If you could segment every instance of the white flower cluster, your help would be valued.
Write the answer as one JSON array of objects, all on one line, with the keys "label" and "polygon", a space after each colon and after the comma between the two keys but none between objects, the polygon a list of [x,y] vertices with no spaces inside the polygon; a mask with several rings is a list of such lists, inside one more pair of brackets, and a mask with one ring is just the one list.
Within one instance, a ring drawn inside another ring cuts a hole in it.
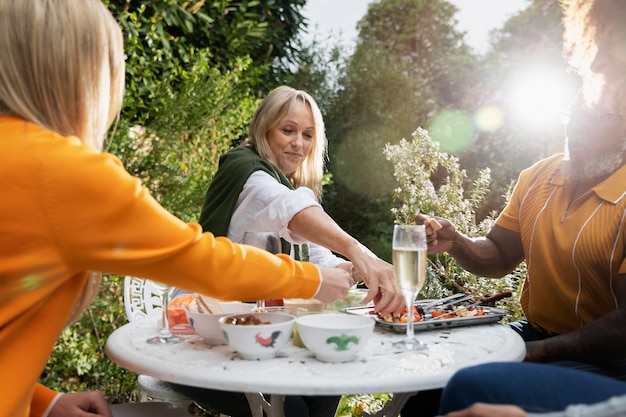
[{"label": "white flower cluster", "polygon": [[394,164],[394,175],[399,185],[394,194],[394,199],[398,206],[392,209],[396,223],[413,223],[416,215],[420,213],[435,215],[449,219],[464,233],[472,234],[478,231],[474,219],[474,211],[482,203],[490,185],[490,171],[487,167],[481,171],[466,196],[465,185],[467,178],[466,171],[460,168],[458,158],[441,151],[439,144],[431,140],[427,130],[419,128],[413,133],[410,141],[403,139],[395,145],[387,144],[384,150],[385,156]]},{"label": "white flower cluster", "polygon": [[[489,189],[491,180],[489,168],[482,169],[471,183],[471,189],[466,190],[465,186],[469,183],[466,171],[460,168],[458,158],[441,151],[439,144],[431,140],[427,130],[419,128],[412,134],[411,141],[403,139],[396,144],[387,144],[384,149],[385,156],[394,165],[394,175],[399,185],[394,192],[394,201],[396,205],[392,210],[396,224],[410,224],[415,222],[415,216],[420,213],[442,217],[451,221],[459,231],[470,236],[484,236],[490,229],[494,221],[490,216],[477,224],[475,220],[475,211],[484,200]],[[478,295],[492,294],[507,289],[516,290],[519,276],[513,274],[501,280],[482,279],[462,269],[450,255],[444,253],[429,258],[429,272],[431,276],[420,295],[427,298],[444,296],[460,290]]]}]

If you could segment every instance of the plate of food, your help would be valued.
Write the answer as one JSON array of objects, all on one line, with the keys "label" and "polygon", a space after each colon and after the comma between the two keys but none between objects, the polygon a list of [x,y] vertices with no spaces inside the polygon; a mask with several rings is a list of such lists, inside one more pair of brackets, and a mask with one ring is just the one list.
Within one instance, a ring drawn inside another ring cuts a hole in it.
[{"label": "plate of food", "polygon": [[[510,313],[508,310],[486,305],[485,298],[478,302],[472,302],[472,297],[461,294],[438,300],[419,300],[413,307],[413,318],[415,331],[434,329],[440,329],[446,327],[456,327],[492,323],[497,322]],[[341,310],[347,313],[373,317],[378,325],[402,333],[406,332],[406,323],[407,319],[406,308],[400,314],[383,316],[375,312],[373,306],[348,307]]]}]

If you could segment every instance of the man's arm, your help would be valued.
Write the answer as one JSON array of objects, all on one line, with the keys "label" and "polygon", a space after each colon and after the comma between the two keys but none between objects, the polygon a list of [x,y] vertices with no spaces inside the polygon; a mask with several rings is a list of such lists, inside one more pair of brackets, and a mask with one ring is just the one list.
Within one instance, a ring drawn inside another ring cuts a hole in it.
[{"label": "man's arm", "polygon": [[581,327],[573,332],[539,341],[526,342],[527,351],[526,361],[537,362],[549,362],[559,360],[572,360],[600,364],[609,364],[626,361],[626,307],[626,274],[621,274],[618,278],[617,288],[618,308],[612,311],[595,321]]},{"label": "man's arm", "polygon": [[426,224],[429,253],[440,253],[446,251],[465,269],[477,275],[492,277],[501,277],[510,272],[524,260],[524,254],[520,234],[495,225],[487,236],[482,238],[470,238],[457,231],[454,225],[447,220],[439,218],[435,219],[440,223],[441,228],[435,231],[436,227],[430,226],[433,218],[423,215],[417,215],[416,220],[417,224]]}]

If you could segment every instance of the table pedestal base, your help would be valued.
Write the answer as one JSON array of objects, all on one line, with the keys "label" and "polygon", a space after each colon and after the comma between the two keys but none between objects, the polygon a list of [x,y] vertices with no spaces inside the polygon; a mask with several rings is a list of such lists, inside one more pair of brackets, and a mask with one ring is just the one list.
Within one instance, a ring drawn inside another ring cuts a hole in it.
[{"label": "table pedestal base", "polygon": [[363,417],[397,417],[408,400],[408,399],[416,394],[416,392],[410,392],[406,393],[394,393],[392,398],[386,403],[382,409],[377,412],[373,414],[363,413]]},{"label": "table pedestal base", "polygon": [[245,393],[251,411],[252,417],[264,417],[264,412],[267,417],[284,417],[284,395],[279,395],[271,394],[269,403],[265,398],[262,393]]},{"label": "table pedestal base", "polygon": [[[251,410],[252,417],[264,417],[264,412],[267,417],[284,417],[284,395],[271,395],[269,403],[265,398],[262,393],[244,393],[247,399]],[[410,392],[406,393],[394,393],[393,397],[388,401],[381,410],[373,414],[363,413],[363,417],[397,417],[410,397],[416,394],[416,392]]]}]

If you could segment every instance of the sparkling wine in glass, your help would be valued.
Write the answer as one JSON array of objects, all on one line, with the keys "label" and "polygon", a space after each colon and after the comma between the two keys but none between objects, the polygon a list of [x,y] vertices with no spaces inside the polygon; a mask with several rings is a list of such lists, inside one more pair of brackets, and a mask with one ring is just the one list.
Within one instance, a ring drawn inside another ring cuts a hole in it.
[{"label": "sparkling wine in glass", "polygon": [[173,334],[169,324],[169,295],[171,288],[169,285],[160,282],[152,281],[148,281],[152,287],[152,292],[158,294],[162,300],[162,312],[161,321],[157,335],[147,340],[148,343],[155,344],[169,344],[181,342],[183,339]]},{"label": "sparkling wine in glass", "polygon": [[[254,246],[265,250],[271,253],[276,254],[281,253],[281,241],[277,232],[271,231],[257,231],[253,232],[245,232],[242,241],[243,244]],[[261,312],[265,311],[265,300],[257,300],[256,310]]]},{"label": "sparkling wine in glass", "polygon": [[396,280],[404,296],[407,310],[407,326],[405,339],[397,343],[397,347],[403,350],[420,350],[426,347],[414,337],[413,307],[416,298],[425,283],[426,273],[427,251],[425,225],[394,225],[392,248],[393,254],[393,263]]}]

